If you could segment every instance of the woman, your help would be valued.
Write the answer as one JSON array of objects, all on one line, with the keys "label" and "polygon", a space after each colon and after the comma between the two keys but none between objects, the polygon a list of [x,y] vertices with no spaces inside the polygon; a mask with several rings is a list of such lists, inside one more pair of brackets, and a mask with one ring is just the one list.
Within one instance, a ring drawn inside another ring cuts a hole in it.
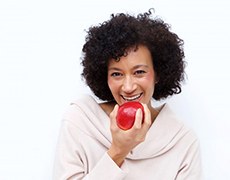
[{"label": "woman", "polygon": [[[197,180],[201,179],[201,167],[199,145],[196,135],[179,120],[167,104],[155,108],[152,99],[160,100],[181,92],[181,83],[184,79],[184,63],[183,41],[174,33],[169,30],[169,25],[157,18],[153,19],[151,9],[148,13],[140,14],[136,17],[126,14],[111,15],[111,19],[89,29],[83,49],[83,56],[82,60],[83,70],[82,74],[93,93],[104,102],[99,104],[89,95],[73,102],[65,113],[58,144],[54,175],[55,180],[75,179],[112,180],[137,180],[141,179],[146,180]],[[144,114],[138,109],[133,127],[127,131],[119,128],[116,122],[118,107],[128,101],[138,101],[142,103],[144,108]]]}]

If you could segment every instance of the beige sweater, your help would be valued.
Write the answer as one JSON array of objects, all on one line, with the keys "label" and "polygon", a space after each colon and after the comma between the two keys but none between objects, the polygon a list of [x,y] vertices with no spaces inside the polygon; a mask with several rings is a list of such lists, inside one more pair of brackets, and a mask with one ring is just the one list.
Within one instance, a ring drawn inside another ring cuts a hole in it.
[{"label": "beige sweater", "polygon": [[145,141],[137,146],[127,157],[121,168],[116,165],[106,153],[111,144],[110,122],[109,118],[94,99],[90,96],[85,96],[71,104],[64,116],[60,133],[54,169],[54,180],[79,180],[83,179],[96,180],[201,180],[201,166],[199,146],[198,140],[194,133],[180,122],[170,109],[167,104],[164,105],[154,123],[149,130]]}]

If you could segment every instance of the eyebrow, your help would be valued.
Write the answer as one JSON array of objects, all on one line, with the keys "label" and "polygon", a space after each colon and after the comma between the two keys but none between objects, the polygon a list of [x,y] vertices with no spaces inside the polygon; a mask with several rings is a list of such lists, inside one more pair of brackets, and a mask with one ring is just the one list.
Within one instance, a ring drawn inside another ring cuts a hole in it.
[{"label": "eyebrow", "polygon": [[[141,67],[149,68],[149,66],[144,64],[140,64],[135,66],[131,69],[137,69]],[[112,67],[107,70],[114,70],[118,71],[122,70],[116,67]]]},{"label": "eyebrow", "polygon": [[121,71],[119,70],[121,69],[114,67],[112,67],[108,69],[108,71],[111,70]]},{"label": "eyebrow", "polygon": [[149,68],[149,66],[144,64],[139,64],[141,65],[137,65],[132,68],[132,69],[136,69],[142,67]]}]

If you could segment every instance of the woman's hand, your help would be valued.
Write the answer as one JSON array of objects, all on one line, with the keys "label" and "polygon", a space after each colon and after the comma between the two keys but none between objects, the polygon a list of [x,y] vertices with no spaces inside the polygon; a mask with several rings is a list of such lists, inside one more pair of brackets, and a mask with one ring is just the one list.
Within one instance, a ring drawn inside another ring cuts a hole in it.
[{"label": "woman's hand", "polygon": [[142,104],[144,108],[145,117],[143,122],[142,124],[142,119],[143,115],[141,109],[137,110],[134,124],[132,128],[127,130],[123,130],[118,127],[116,122],[116,118],[118,110],[118,105],[116,105],[110,115],[111,125],[110,127],[112,136],[112,142],[111,146],[108,151],[109,156],[113,159],[118,166],[121,166],[125,158],[132,149],[145,140],[146,134],[152,123],[151,116],[151,114],[146,104]]}]

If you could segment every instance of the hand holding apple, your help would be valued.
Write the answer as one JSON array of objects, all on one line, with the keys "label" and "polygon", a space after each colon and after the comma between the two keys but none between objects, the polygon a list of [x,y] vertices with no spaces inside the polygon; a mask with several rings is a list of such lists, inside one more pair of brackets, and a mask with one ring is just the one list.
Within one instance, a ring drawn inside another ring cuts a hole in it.
[{"label": "hand holding apple", "polygon": [[144,120],[144,109],[141,103],[139,102],[130,101],[125,103],[120,106],[119,105],[118,113],[116,118],[118,127],[124,130],[126,130],[130,129],[133,125],[135,120],[136,112],[139,109],[143,110],[142,111],[143,116],[142,121]]}]

